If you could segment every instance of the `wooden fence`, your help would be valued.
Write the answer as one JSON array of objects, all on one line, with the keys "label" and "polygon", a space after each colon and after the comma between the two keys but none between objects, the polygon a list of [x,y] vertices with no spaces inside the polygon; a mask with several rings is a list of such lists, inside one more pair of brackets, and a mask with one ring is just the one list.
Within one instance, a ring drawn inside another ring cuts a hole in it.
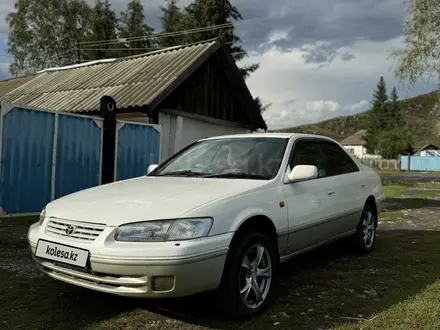
[{"label": "wooden fence", "polygon": [[360,161],[365,165],[373,168],[377,170],[394,170],[399,171],[400,169],[400,160],[396,159],[377,159],[361,158]]}]

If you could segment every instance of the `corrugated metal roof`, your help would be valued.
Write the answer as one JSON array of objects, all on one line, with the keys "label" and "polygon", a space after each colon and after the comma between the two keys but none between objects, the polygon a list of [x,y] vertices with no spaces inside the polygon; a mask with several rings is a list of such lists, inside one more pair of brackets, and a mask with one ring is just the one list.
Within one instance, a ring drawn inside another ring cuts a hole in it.
[{"label": "corrugated metal roof", "polygon": [[364,136],[366,132],[366,130],[359,130],[354,134],[348,137],[342,141],[341,142],[342,145],[363,145],[364,143]]},{"label": "corrugated metal roof", "polygon": [[18,77],[0,81],[0,98],[4,95],[8,93],[27,82],[36,77],[36,75],[27,75],[29,76]]},{"label": "corrugated metal roof", "polygon": [[107,63],[100,63],[81,67],[42,72],[38,74],[27,83],[6,93],[2,100],[13,104],[56,111],[71,112],[86,112],[99,110],[100,100],[103,95],[108,95],[114,98],[119,108],[148,105],[152,102],[205,53],[217,43],[213,41],[184,47],[167,49],[127,58],[123,58]]}]

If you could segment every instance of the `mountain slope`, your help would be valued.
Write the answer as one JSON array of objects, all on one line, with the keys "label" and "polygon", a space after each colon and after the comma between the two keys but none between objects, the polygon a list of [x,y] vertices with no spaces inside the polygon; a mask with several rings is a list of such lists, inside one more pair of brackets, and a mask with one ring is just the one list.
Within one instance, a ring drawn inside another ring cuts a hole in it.
[{"label": "mountain slope", "polygon": [[[402,111],[403,116],[406,122],[412,125],[414,132],[414,145],[415,147],[430,143],[440,145],[440,94],[436,91],[431,93],[420,95],[419,96],[401,101]],[[292,132],[325,135],[340,141],[362,129],[366,129],[367,125],[367,111],[350,116],[337,117],[317,123],[304,125],[278,130],[282,132]]]}]

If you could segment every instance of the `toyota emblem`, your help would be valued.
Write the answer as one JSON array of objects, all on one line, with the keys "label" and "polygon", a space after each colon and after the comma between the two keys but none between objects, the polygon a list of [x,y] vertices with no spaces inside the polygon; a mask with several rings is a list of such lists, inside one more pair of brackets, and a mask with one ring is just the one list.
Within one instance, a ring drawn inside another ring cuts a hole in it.
[{"label": "toyota emblem", "polygon": [[65,229],[66,234],[69,235],[70,235],[74,232],[75,228],[74,226],[70,225]]}]

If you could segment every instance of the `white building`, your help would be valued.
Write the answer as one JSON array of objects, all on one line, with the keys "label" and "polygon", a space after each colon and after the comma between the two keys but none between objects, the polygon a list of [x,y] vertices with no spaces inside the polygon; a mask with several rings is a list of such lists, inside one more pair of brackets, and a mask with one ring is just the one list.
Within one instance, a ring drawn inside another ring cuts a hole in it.
[{"label": "white building", "polygon": [[421,156],[425,157],[427,156],[436,157],[440,157],[440,149],[436,146],[432,144],[428,144],[418,148],[417,148],[414,154],[414,156]]},{"label": "white building", "polygon": [[358,158],[380,159],[381,157],[380,155],[370,154],[368,154],[366,149],[364,145],[364,139],[363,139],[366,132],[366,130],[359,130],[359,131],[352,135],[341,141],[341,145],[349,152],[353,154]]}]

